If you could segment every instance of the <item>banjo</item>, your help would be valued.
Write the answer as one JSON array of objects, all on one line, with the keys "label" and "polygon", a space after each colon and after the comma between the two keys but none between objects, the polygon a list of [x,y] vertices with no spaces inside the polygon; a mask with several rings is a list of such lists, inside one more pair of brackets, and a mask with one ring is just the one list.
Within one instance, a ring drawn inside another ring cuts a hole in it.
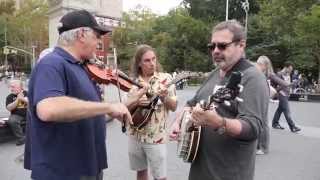
[{"label": "banjo", "polygon": [[[202,126],[195,126],[192,121],[191,112],[189,111],[184,111],[181,117],[180,126],[180,133],[178,137],[177,153],[178,157],[183,159],[184,162],[192,163],[195,159],[197,155],[200,139]],[[231,105],[230,101],[235,100],[239,102],[244,101],[240,98],[236,96],[242,91],[242,85],[240,85],[242,74],[238,71],[236,72],[232,72],[231,76],[226,86],[219,88],[213,95],[209,96],[208,101],[200,101],[200,106],[205,110],[209,110],[216,107],[216,105],[220,104],[224,104],[228,106],[232,106]]]}]

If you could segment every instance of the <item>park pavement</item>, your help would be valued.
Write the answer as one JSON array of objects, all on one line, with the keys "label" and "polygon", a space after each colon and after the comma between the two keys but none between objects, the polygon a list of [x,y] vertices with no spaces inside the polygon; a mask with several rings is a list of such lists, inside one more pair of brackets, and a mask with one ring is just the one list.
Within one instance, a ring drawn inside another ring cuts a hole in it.
[{"label": "park pavement", "polygon": [[[320,155],[317,154],[320,152],[320,122],[319,113],[320,107],[318,103],[298,102],[290,102],[293,119],[302,130],[300,133],[291,133],[283,117],[280,123],[287,128],[284,130],[277,130],[271,129],[270,154],[257,156],[255,175],[255,180],[320,180]],[[104,179],[109,180],[128,180],[135,179],[135,173],[129,169],[127,150],[127,136],[121,132],[121,128],[118,122],[115,120],[108,123],[107,136],[107,145],[109,168],[104,171]],[[22,164],[19,160],[19,156],[23,153],[24,146],[16,146],[14,142],[8,142],[0,144],[0,180],[30,180],[30,172],[23,169]],[[182,162],[182,160],[177,158],[176,153],[176,142],[168,142],[168,180],[186,180],[188,176],[189,164]],[[191,98],[197,88],[191,87],[184,90],[178,90],[179,110],[187,99]],[[1,115],[8,114],[3,107],[5,97],[8,92],[5,85],[0,82],[0,111]],[[115,102],[116,92],[114,88],[108,88],[109,93],[107,99]],[[269,114],[269,120],[271,120],[277,105],[276,103],[270,103]],[[168,123],[170,125],[176,113],[171,113]]]}]

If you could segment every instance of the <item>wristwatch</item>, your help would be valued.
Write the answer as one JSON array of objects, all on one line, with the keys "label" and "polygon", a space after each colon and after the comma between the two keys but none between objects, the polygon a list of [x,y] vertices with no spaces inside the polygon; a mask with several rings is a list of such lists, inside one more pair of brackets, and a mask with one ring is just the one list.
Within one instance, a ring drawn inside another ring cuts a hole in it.
[{"label": "wristwatch", "polygon": [[221,135],[225,133],[226,131],[226,120],[223,116],[222,119],[222,125],[216,130],[219,135]]}]

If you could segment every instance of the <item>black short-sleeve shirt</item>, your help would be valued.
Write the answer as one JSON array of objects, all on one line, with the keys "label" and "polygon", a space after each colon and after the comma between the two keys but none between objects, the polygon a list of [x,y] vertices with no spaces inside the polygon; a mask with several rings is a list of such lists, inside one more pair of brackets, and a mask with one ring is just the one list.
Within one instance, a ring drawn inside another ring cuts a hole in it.
[{"label": "black short-sleeve shirt", "polygon": [[[27,105],[28,104],[22,101],[19,101],[17,107],[11,111],[11,114],[20,115],[18,116],[26,117]],[[12,93],[10,94],[6,97],[6,106],[7,106],[13,102],[17,99],[17,95]],[[23,91],[24,96],[26,97],[27,95],[27,91]]]}]

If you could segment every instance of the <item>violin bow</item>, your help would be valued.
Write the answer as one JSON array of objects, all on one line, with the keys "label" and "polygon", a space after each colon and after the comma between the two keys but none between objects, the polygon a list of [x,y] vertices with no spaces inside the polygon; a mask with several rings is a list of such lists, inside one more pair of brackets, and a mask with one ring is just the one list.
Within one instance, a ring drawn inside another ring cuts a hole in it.
[{"label": "violin bow", "polygon": [[[120,90],[119,75],[117,65],[117,55],[116,48],[113,48],[114,64],[115,70],[117,81],[117,85],[119,100],[120,103],[122,103],[121,93]],[[124,121],[126,117],[123,117],[121,130],[124,134],[126,131],[126,122]]]}]

